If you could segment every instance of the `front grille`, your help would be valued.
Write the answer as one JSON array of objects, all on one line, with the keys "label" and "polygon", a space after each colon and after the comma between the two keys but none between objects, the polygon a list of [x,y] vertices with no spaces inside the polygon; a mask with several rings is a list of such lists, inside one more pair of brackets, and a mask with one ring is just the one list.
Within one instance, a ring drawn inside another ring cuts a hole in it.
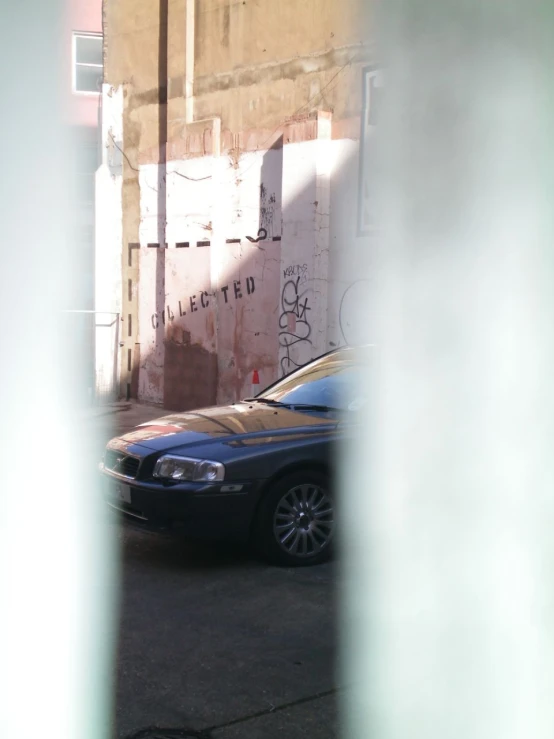
[{"label": "front grille", "polygon": [[105,468],[114,472],[130,478],[135,478],[137,474],[140,462],[140,460],[134,457],[129,456],[114,450],[107,450],[105,454],[104,463]]}]

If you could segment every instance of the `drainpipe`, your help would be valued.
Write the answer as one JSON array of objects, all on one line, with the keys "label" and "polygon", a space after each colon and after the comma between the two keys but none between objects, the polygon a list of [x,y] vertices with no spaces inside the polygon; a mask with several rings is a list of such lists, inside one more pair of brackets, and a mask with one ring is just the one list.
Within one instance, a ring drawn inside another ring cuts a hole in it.
[{"label": "drainpipe", "polygon": [[195,44],[195,8],[196,4],[195,0],[186,0],[186,12],[185,55],[185,116],[187,124],[192,123],[194,119],[194,98],[193,94],[194,78]]}]

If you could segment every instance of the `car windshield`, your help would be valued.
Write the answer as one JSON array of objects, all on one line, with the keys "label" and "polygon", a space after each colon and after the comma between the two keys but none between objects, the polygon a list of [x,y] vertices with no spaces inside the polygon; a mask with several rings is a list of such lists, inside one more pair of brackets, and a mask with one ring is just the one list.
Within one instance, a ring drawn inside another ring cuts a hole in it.
[{"label": "car windshield", "polygon": [[359,377],[363,369],[358,356],[351,348],[331,353],[299,369],[257,396],[257,401],[298,406],[321,406],[322,409],[327,408],[343,410],[354,410],[365,404],[365,399],[359,396]]}]

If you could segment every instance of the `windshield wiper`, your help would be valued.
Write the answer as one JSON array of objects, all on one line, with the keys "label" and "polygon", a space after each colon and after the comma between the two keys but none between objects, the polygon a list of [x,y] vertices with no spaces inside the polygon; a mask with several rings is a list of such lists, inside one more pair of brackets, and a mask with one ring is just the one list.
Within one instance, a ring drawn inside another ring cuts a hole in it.
[{"label": "windshield wiper", "polygon": [[288,407],[288,405],[272,399],[268,398],[246,398],[242,401],[244,402],[257,403],[261,403],[273,406]]},{"label": "windshield wiper", "polygon": [[343,409],[322,404],[300,403],[285,403],[269,398],[245,398],[242,402],[259,403],[266,404],[271,406],[287,408],[293,410],[319,411],[324,412],[342,412]]},{"label": "windshield wiper", "polygon": [[287,406],[294,410],[309,410],[327,412],[342,412],[342,409],[339,408],[321,404],[302,404],[292,403]]}]

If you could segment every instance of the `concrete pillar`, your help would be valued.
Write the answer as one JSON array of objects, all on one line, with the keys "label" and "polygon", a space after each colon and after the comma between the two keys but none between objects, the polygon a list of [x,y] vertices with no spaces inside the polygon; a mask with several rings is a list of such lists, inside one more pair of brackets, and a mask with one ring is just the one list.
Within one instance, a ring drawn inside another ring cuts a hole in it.
[{"label": "concrete pillar", "polygon": [[315,331],[313,342],[315,352],[313,356],[327,351],[328,317],[330,230],[330,208],[332,156],[331,147],[332,117],[330,113],[319,111],[317,121],[316,178],[315,220],[315,244],[313,264],[313,286],[315,302],[319,308],[317,317],[313,327]]},{"label": "concrete pillar", "polygon": [[[327,286],[328,274],[331,142],[331,115],[319,112],[315,120],[291,124],[285,132],[283,156],[281,272],[281,290],[279,310],[279,375],[285,375],[324,352],[327,347]],[[295,143],[295,138],[301,138],[300,142]]]},{"label": "concrete pillar", "polygon": [[554,331],[552,92],[551,80],[554,15],[543,2],[395,1],[384,4],[379,38],[383,43],[387,93],[379,126],[385,170],[380,185],[384,234],[377,256],[379,280],[374,294],[359,308],[368,315],[366,339],[376,343],[374,368],[361,387],[372,401],[356,442],[346,448],[343,468],[344,542],[343,679],[353,686],[344,697],[345,736],[354,738],[546,739],[552,736],[554,722],[553,541],[551,531],[554,514],[554,397],[553,393]]}]

